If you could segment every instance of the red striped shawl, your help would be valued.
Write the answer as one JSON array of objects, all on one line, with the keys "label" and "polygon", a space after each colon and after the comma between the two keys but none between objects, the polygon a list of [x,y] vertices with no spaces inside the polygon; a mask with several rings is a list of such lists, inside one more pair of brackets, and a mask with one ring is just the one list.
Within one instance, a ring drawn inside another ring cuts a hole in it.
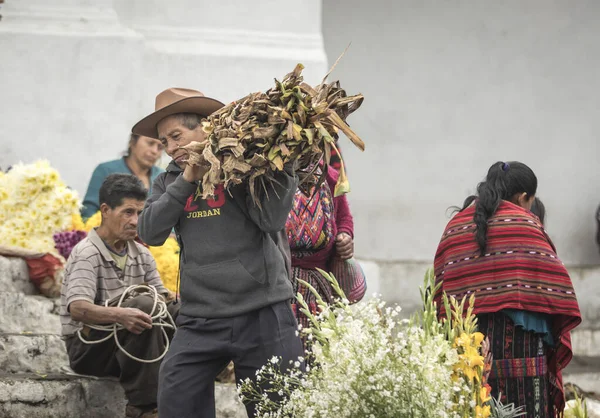
[{"label": "red striped shawl", "polygon": [[552,394],[554,404],[560,412],[564,407],[561,370],[570,362],[572,355],[570,331],[581,322],[579,307],[568,272],[558,257],[554,246],[537,217],[525,209],[503,200],[494,215],[488,220],[488,236],[486,254],[481,256],[474,236],[475,226],[473,219],[475,206],[471,206],[456,215],[448,224],[437,249],[434,265],[436,280],[443,283],[435,298],[441,316],[445,316],[445,309],[441,302],[442,292],[460,299],[475,293],[475,314],[493,313],[506,309],[514,309],[551,314],[553,336],[557,344],[548,357],[548,367],[555,389]]}]

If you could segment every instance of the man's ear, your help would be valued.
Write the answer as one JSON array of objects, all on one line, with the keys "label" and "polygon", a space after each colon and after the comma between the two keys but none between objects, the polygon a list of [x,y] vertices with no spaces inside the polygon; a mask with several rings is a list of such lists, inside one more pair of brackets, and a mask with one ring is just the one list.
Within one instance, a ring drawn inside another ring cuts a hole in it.
[{"label": "man's ear", "polygon": [[106,203],[102,203],[100,206],[100,210],[102,217],[102,218],[106,217],[111,210],[111,208]]}]

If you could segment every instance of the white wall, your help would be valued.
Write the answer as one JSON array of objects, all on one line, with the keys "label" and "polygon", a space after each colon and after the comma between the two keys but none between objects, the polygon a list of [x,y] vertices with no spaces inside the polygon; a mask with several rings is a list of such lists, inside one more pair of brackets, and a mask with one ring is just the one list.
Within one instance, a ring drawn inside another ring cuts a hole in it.
[{"label": "white wall", "polygon": [[539,178],[538,196],[546,203],[548,230],[566,264],[598,264],[600,260],[594,238],[595,229],[594,212],[600,201],[599,131],[600,127],[600,56],[597,52],[600,39],[600,2],[592,0],[550,1],[450,0],[446,1],[402,0],[391,1],[323,0],[323,30],[327,54],[331,63],[351,40],[352,46],[332,77],[340,79],[350,93],[361,91],[366,97],[363,106],[349,121],[366,142],[368,150],[362,155],[346,142],[344,150],[348,161],[352,191],[350,199],[356,224],[356,251],[363,259],[393,261],[431,261],[447,219],[446,208],[460,204],[484,176],[492,163],[499,160],[520,160],[531,166]]},{"label": "white wall", "polygon": [[237,0],[208,1],[197,0],[9,0],[3,6],[0,27],[0,167],[5,169],[19,160],[27,162],[46,157],[60,172],[68,184],[83,194],[95,165],[106,160],[117,158],[125,148],[131,127],[140,118],[153,111],[156,94],[171,86],[194,88],[226,102],[245,96],[248,92],[270,88],[274,77],[282,78],[299,62],[306,64],[305,77],[311,83],[317,82],[327,70],[321,32],[321,1],[266,0],[255,4]]}]

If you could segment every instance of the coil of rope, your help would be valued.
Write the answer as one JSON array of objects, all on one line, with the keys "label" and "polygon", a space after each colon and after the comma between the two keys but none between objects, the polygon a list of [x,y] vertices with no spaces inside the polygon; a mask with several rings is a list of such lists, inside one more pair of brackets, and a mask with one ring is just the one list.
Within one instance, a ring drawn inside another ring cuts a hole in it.
[{"label": "coil of rope", "polygon": [[[170,344],[166,328],[176,329],[175,322],[168,311],[166,302],[160,296],[154,286],[144,284],[140,285],[131,285],[124,291],[120,298],[116,307],[120,307],[124,301],[139,294],[148,293],[153,294],[154,302],[150,315],[152,320],[152,326],[160,327],[165,341],[165,348],[162,354],[158,357],[154,359],[142,359],[135,356],[125,350],[119,341],[117,332],[126,328],[118,323],[107,325],[85,324],[87,327],[95,330],[107,332],[107,336],[98,340],[86,340],[81,334],[81,328],[77,333],[80,340],[86,344],[99,344],[113,338],[118,348],[126,355],[132,359],[142,363],[153,363],[161,360],[167,353]],[[109,307],[109,302],[107,299],[104,306]]]}]

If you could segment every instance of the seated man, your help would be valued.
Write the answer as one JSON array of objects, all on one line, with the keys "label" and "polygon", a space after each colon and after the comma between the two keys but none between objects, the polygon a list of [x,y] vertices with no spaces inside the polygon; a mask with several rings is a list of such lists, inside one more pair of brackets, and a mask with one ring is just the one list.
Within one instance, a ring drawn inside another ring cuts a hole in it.
[{"label": "seated man", "polygon": [[[171,300],[171,294],[163,285],[157,271],[154,259],[144,246],[135,242],[138,218],[147,196],[147,191],[135,176],[127,174],[112,174],[106,178],[100,189],[99,198],[102,223],[74,248],[67,263],[61,295],[61,312],[62,334],[65,339],[71,367],[77,373],[90,375],[119,377],[128,401],[126,417],[156,417],[158,375],[160,362],[144,363],[132,359],[119,348],[112,337],[101,343],[90,343],[107,337],[108,332],[89,328],[86,324],[120,324],[124,329],[118,331],[119,342],[124,349],[133,356],[149,360],[158,358],[165,349],[165,337],[160,327],[152,325],[151,317],[154,301],[154,293],[142,293],[126,300],[118,307],[119,299],[127,287],[138,284],[152,285],[164,300]],[[169,304],[169,313],[176,316],[178,305]],[[170,329],[169,338],[174,333]]]}]

